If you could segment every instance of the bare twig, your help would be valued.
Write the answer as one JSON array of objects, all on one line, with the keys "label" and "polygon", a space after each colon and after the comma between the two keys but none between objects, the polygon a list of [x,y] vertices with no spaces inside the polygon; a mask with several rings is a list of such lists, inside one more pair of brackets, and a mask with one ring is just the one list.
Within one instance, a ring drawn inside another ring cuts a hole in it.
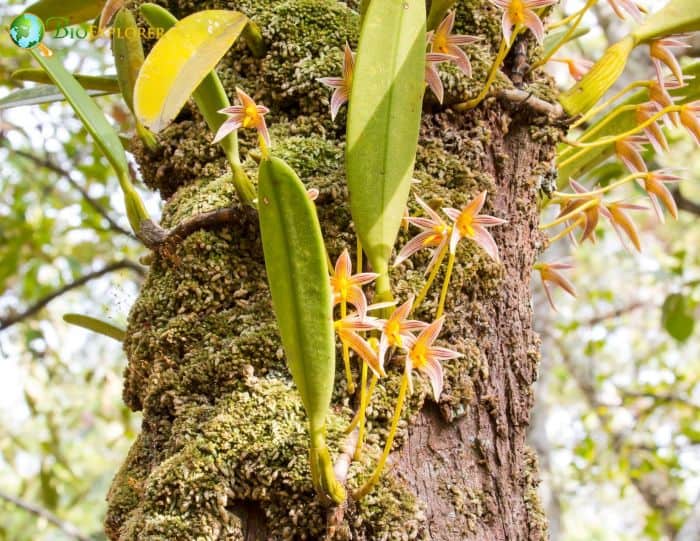
[{"label": "bare twig", "polygon": [[678,209],[700,216],[700,203],[695,202],[685,197],[677,187],[672,190],[672,194],[676,202]]},{"label": "bare twig", "polygon": [[0,331],[4,330],[21,321],[33,315],[49,303],[56,298],[69,291],[83,285],[92,280],[114,271],[122,269],[129,269],[143,276],[144,272],[142,267],[130,260],[123,260],[109,264],[98,270],[91,272],[60,288],[47,295],[36,302],[23,311],[15,314],[11,314],[0,319]]},{"label": "bare twig", "polygon": [[72,187],[76,189],[87,203],[102,217],[106,220],[109,225],[110,230],[128,236],[132,238],[136,238],[133,234],[119,225],[97,201],[90,196],[87,192],[72,176],[68,171],[48,159],[42,158],[26,151],[12,149],[13,153],[24,158],[65,178]]},{"label": "bare twig", "polygon": [[17,507],[46,520],[61,530],[70,537],[79,541],[92,541],[91,537],[83,533],[74,525],[66,521],[61,519],[46,509],[42,507],[0,490],[0,499],[4,500],[11,503]]},{"label": "bare twig", "polygon": [[524,106],[540,114],[546,115],[553,120],[562,120],[567,116],[559,103],[551,103],[539,98],[524,90],[513,88],[498,91],[498,97],[515,105]]}]

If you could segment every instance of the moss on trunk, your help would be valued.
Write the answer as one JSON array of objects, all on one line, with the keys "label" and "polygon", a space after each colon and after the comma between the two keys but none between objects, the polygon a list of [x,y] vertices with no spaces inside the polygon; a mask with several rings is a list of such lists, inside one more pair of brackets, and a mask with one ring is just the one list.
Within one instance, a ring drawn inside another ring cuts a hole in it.
[{"label": "moss on trunk", "polygon": [[[143,410],[143,429],[110,489],[106,530],[111,540],[212,539],[396,539],[545,539],[544,519],[536,498],[537,466],[523,440],[537,361],[537,340],[531,329],[528,287],[531,265],[543,242],[536,229],[538,176],[550,166],[556,132],[524,111],[512,110],[492,98],[478,109],[465,114],[443,111],[428,98],[417,158],[415,191],[434,207],[461,206],[481,190],[488,190],[492,213],[508,218],[510,225],[496,233],[504,261],[496,264],[469,242],[461,243],[451,285],[443,341],[465,357],[446,363],[445,391],[437,409],[430,405],[427,383],[418,378],[397,439],[394,470],[369,497],[334,515],[315,498],[309,479],[305,415],[286,369],[270,303],[255,213],[239,205],[232,185],[221,176],[227,165],[192,105],[160,136],[161,148],[153,154],[135,144],[137,158],[147,184],[167,198],[162,221],[166,227],[209,209],[240,206],[236,223],[217,231],[200,231],[187,238],[171,255],[156,258],[131,313],[124,347],[128,357],[123,398],[133,410]],[[331,258],[355,245],[343,169],[344,113],[333,123],[328,112],[329,93],[316,79],[340,73],[344,41],[356,44],[358,17],[347,4],[331,0],[274,0],[204,1],[171,0],[164,3],[179,17],[196,10],[218,7],[240,9],[260,24],[269,53],[255,60],[241,44],[234,47],[218,70],[230,95],[237,84],[269,107],[274,151],[292,165],[309,187],[319,188],[318,210]],[[447,103],[465,100],[478,92],[499,39],[499,14],[487,1],[469,0],[458,3],[458,29],[487,38],[469,50],[475,75],[471,81],[452,68],[443,69]],[[356,487],[370,472],[383,444],[398,388],[401,366],[391,366],[368,411],[368,439],[363,461],[351,465],[348,484]],[[353,409],[339,365],[328,439],[336,454]],[[393,272],[393,289],[400,299],[421,289],[429,254],[425,251]],[[428,321],[434,313],[437,286],[417,314]],[[422,435],[439,428],[445,438],[427,442]],[[418,476],[414,460],[435,469]],[[248,156],[245,166],[254,179],[256,163]],[[243,132],[243,154],[254,138]],[[401,247],[411,233],[402,232],[397,245]]]}]

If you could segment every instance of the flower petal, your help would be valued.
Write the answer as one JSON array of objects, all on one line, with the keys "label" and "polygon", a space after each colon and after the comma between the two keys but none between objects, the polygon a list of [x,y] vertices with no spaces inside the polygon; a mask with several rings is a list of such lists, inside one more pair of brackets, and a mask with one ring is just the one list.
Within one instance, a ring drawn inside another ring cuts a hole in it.
[{"label": "flower petal", "polygon": [[499,257],[498,248],[493,238],[486,229],[479,225],[473,224],[474,234],[472,238],[477,244],[483,248],[490,257],[496,261],[500,261]]}]

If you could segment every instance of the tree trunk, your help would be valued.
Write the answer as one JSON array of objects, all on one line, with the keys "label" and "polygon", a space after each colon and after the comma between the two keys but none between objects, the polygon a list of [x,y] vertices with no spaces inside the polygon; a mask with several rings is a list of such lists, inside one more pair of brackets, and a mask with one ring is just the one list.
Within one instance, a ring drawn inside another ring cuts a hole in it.
[{"label": "tree trunk", "polygon": [[[224,176],[225,162],[194,108],[187,108],[161,136],[161,148],[150,153],[135,143],[135,152],[146,183],[167,198],[162,221],[167,228],[199,213],[228,206],[240,209],[233,222],[217,230],[197,230],[170,253],[155,257],[140,295],[131,311],[124,347],[128,357],[123,398],[132,409],[144,411],[142,430],[111,486],[106,530],[110,540],[210,539],[214,540],[321,539],[541,540],[546,538],[546,523],[537,496],[538,476],[535,453],[526,445],[526,431],[538,361],[538,340],[532,329],[529,287],[531,268],[543,242],[537,229],[539,177],[549,169],[557,131],[523,105],[513,105],[491,98],[475,110],[457,114],[427,96],[413,190],[436,208],[462,206],[482,190],[488,190],[487,211],[510,222],[493,230],[503,260],[495,262],[468,240],[461,243],[448,295],[447,320],[440,341],[465,356],[445,363],[445,390],[439,404],[433,403],[427,383],[418,377],[384,479],[365,499],[334,510],[322,505],[310,484],[305,416],[286,368],[268,292],[255,212],[239,205],[231,182]],[[263,59],[255,59],[237,44],[218,69],[230,95],[238,85],[269,107],[274,153],[289,161],[307,185],[321,190],[316,202],[330,257],[355,246],[343,170],[344,113],[333,123],[328,112],[328,92],[316,79],[340,73],[344,42],[356,46],[359,22],[353,6],[333,0],[258,0],[212,1],[171,0],[166,4],[178,17],[211,7],[240,9],[261,25],[268,52]],[[478,46],[469,49],[475,78],[467,79],[449,65],[442,69],[447,104],[462,100],[480,89],[500,38],[500,14],[485,0],[458,1],[457,32],[485,36]],[[369,436],[362,460],[351,465],[347,485],[355,488],[372,469],[385,439],[402,369],[401,363],[389,364],[387,377],[380,380],[368,413]],[[337,456],[358,398],[349,396],[339,366],[328,437],[333,453]],[[421,288],[429,253],[425,250],[393,272],[393,292],[400,301]],[[416,316],[431,322],[443,272]],[[402,232],[396,246],[401,247],[414,231]],[[256,163],[249,157],[245,163],[254,179]],[[547,81],[530,86],[550,93]],[[242,132],[244,148],[254,137]]]}]

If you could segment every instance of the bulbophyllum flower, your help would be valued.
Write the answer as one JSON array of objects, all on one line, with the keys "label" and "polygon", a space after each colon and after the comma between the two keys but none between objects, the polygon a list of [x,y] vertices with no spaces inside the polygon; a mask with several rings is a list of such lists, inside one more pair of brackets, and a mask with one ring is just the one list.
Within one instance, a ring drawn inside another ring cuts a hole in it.
[{"label": "bulbophyllum flower", "polygon": [[230,116],[220,127],[216,134],[213,142],[218,142],[235,130],[242,128],[255,128],[267,146],[271,145],[270,138],[264,117],[270,110],[266,107],[261,105],[257,105],[252,98],[241,89],[237,87],[236,91],[238,99],[241,104],[232,106],[219,110],[219,112]]},{"label": "bulbophyllum flower", "polygon": [[573,297],[577,296],[574,286],[560,271],[575,268],[572,264],[560,262],[554,262],[550,263],[536,263],[533,268],[539,272],[545,294],[549,303],[553,310],[558,311],[553,301],[552,295],[549,287],[549,283],[554,284],[568,293]]},{"label": "bulbophyllum flower", "polygon": [[581,58],[573,59],[575,58],[556,58],[556,57],[549,60],[553,62],[563,63],[567,65],[570,76],[578,81],[586,75],[594,65],[594,62]]},{"label": "bulbophyllum flower", "polygon": [[656,171],[650,172],[644,177],[638,181],[641,186],[647,193],[650,199],[653,208],[660,222],[664,222],[664,214],[660,202],[663,204],[674,219],[678,219],[678,212],[676,203],[671,192],[666,186],[666,184],[673,183],[680,181],[681,177],[670,173],[668,170],[662,169]]},{"label": "bulbophyllum flower", "polygon": [[695,140],[696,144],[700,145],[700,120],[698,117],[700,114],[700,99],[683,105],[679,114],[680,122],[688,131]]},{"label": "bulbophyllum flower", "polygon": [[379,357],[376,351],[369,342],[360,336],[358,332],[364,332],[376,329],[378,328],[378,321],[375,317],[362,316],[358,314],[351,314],[334,322],[335,329],[344,347],[351,349],[362,359],[366,362],[368,366],[378,378],[386,375],[383,365],[383,358]]},{"label": "bulbophyllum flower", "polygon": [[544,41],[544,27],[542,21],[537,14],[532,10],[556,4],[559,0],[490,0],[490,2],[503,10],[502,27],[504,38],[510,44],[514,26],[516,28],[526,27],[530,29],[540,44]]},{"label": "bulbophyllum flower", "polygon": [[625,240],[625,234],[639,253],[641,251],[641,245],[637,229],[633,222],[625,210],[648,210],[648,208],[643,206],[618,201],[605,204],[600,207],[600,213],[608,219],[616,232],[623,246],[627,248]]},{"label": "bulbophyllum flower", "polygon": [[642,20],[643,16],[642,12],[637,4],[634,0],[608,0],[608,3],[613,11],[621,19],[625,19],[625,12],[628,14],[639,24]]},{"label": "bulbophyllum flower", "polygon": [[632,173],[641,172],[647,170],[646,164],[641,154],[644,149],[644,145],[648,143],[647,137],[641,135],[634,135],[615,141],[615,152],[617,156]]},{"label": "bulbophyllum flower", "polygon": [[[643,130],[648,140],[659,154],[669,150],[668,143],[662,130],[659,126],[657,122],[653,122]],[[661,111],[658,104],[654,102],[646,102],[636,107],[635,111],[636,123],[641,124],[653,116]]]},{"label": "bulbophyllum flower", "polygon": [[422,330],[417,338],[409,334],[405,337],[407,351],[405,363],[405,369],[409,384],[409,389],[413,390],[411,374],[413,370],[417,370],[427,376],[431,384],[435,401],[439,400],[443,387],[443,370],[440,361],[459,357],[463,355],[446,348],[433,346],[444,324],[445,317],[441,317]]},{"label": "bulbophyllum flower", "polygon": [[361,317],[365,317],[367,310],[367,301],[361,286],[371,282],[379,275],[376,273],[359,273],[352,276],[352,263],[347,249],[345,249],[336,261],[334,272],[330,278],[333,300],[334,305],[343,302],[347,302],[354,306]]},{"label": "bulbophyllum flower", "polygon": [[411,239],[401,250],[395,259],[394,266],[397,266],[421,249],[426,248],[433,248],[433,254],[425,272],[429,273],[432,268],[436,263],[443,248],[448,242],[451,231],[451,227],[428,205],[419,197],[419,196],[415,196],[418,203],[428,217],[409,217],[405,218],[406,222],[414,225],[423,230],[423,231]]},{"label": "bulbophyllum flower", "polygon": [[341,106],[349,100],[350,93],[354,69],[354,54],[350,48],[349,44],[345,44],[342,77],[324,77],[317,80],[327,86],[334,89],[331,99],[331,116],[334,121]]},{"label": "bulbophyllum flower", "polygon": [[[568,222],[582,221],[583,231],[580,242],[590,239],[592,243],[596,243],[595,230],[599,220],[601,198],[596,195],[591,195],[590,197],[584,196],[568,200],[562,205],[557,220],[569,216]],[[570,185],[573,191],[579,194],[585,195],[589,191],[574,179],[570,179]]]},{"label": "bulbophyllum flower", "polygon": [[452,35],[455,19],[455,11],[451,9],[436,30],[428,33],[428,40],[431,46],[431,53],[439,53],[450,56],[450,58],[455,64],[466,76],[471,77],[472,71],[470,61],[467,55],[461,46],[473,43],[481,38],[467,35]]},{"label": "bulbophyllum flower", "polygon": [[[650,81],[648,89],[649,100],[654,103],[658,104],[659,110],[676,105],[674,99],[669,93],[668,90],[682,88],[686,83],[679,83],[676,81],[670,81],[666,80],[661,83],[657,81]],[[669,112],[665,117],[665,122],[668,127],[672,125],[678,126],[679,121],[678,112]]]},{"label": "bulbophyllum flower", "polygon": [[412,332],[422,330],[428,325],[421,321],[407,319],[412,309],[414,299],[412,295],[406,302],[394,310],[391,316],[386,320],[379,320],[377,326],[382,332],[379,342],[379,354],[380,362],[384,365],[386,353],[391,347],[404,348],[406,337],[412,337]]},{"label": "bulbophyllum flower", "polygon": [[651,59],[656,70],[658,81],[663,84],[662,64],[665,64],[671,71],[679,84],[684,85],[684,80],[682,70],[680,64],[670,48],[675,47],[681,47],[686,48],[691,46],[684,41],[685,35],[677,35],[668,37],[653,41],[649,45]]},{"label": "bulbophyllum flower", "polygon": [[443,103],[444,93],[444,87],[438,72],[437,65],[440,63],[454,60],[455,57],[440,53],[427,53],[426,57],[425,72],[425,81],[440,103]]},{"label": "bulbophyllum flower", "polygon": [[455,253],[458,242],[463,238],[467,238],[471,239],[484,249],[489,256],[499,262],[498,248],[494,240],[485,227],[489,227],[506,223],[506,220],[491,216],[478,214],[484,204],[486,196],[486,191],[483,191],[469,203],[460,210],[452,208],[444,208],[443,211],[454,221],[450,241],[450,252]]}]

